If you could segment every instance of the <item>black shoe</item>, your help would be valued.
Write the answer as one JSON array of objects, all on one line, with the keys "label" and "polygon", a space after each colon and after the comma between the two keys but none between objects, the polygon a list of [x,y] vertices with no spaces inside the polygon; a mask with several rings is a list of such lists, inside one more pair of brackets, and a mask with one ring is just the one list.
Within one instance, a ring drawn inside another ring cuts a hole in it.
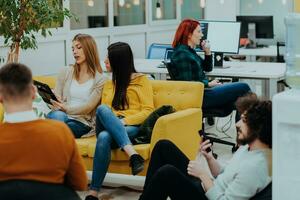
[{"label": "black shoe", "polygon": [[130,158],[130,165],[129,165],[132,169],[132,174],[135,175],[136,175],[142,171],[143,171],[144,167],[144,159],[138,154],[133,154]]},{"label": "black shoe", "polygon": [[100,199],[96,197],[91,195],[89,195],[85,197],[85,200],[98,200]]}]

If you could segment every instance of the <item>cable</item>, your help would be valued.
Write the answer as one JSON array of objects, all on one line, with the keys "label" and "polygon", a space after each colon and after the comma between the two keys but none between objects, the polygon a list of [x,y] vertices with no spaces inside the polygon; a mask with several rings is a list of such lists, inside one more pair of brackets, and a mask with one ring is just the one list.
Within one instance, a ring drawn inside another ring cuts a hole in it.
[{"label": "cable", "polygon": [[216,130],[221,133],[225,135],[225,137],[219,137],[219,139],[232,139],[232,137],[227,133],[230,128],[232,124],[232,119],[233,113],[231,113],[231,114],[228,121],[227,121],[220,130],[219,126],[218,128],[219,118],[217,119],[216,124]]}]

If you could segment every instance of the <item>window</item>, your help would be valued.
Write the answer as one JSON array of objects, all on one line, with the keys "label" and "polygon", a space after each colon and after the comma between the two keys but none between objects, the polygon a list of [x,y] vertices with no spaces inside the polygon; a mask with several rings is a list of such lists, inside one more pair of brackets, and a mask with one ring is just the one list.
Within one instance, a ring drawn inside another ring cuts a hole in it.
[{"label": "window", "polygon": [[74,13],[77,17],[79,21],[74,20],[76,19],[71,19],[71,30],[78,29],[92,28],[101,27],[107,27],[108,25],[108,0],[70,0],[70,9],[72,13]]},{"label": "window", "polygon": [[152,20],[165,20],[176,19],[176,0],[152,0]]},{"label": "window", "polygon": [[192,18],[197,20],[205,18],[204,17],[204,8],[201,8],[200,5],[200,1],[198,0],[180,0],[181,8],[181,18],[184,19],[188,18]]},{"label": "window", "polygon": [[146,20],[145,19],[145,0],[114,0],[114,26],[136,25],[141,24],[145,24]]}]

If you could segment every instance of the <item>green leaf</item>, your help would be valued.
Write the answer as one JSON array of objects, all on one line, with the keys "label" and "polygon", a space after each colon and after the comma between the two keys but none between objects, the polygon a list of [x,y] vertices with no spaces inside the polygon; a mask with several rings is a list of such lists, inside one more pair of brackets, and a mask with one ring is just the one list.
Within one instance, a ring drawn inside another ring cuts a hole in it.
[{"label": "green leaf", "polygon": [[22,49],[26,49],[30,48],[33,49],[37,48],[37,44],[35,34],[40,34],[44,37],[51,36],[52,34],[48,28],[57,28],[63,25],[64,19],[69,18],[76,18],[74,14],[70,12],[71,11],[63,7],[63,0],[0,0],[0,35],[4,37],[4,44],[8,46],[12,45],[15,42],[20,41],[20,46]]}]

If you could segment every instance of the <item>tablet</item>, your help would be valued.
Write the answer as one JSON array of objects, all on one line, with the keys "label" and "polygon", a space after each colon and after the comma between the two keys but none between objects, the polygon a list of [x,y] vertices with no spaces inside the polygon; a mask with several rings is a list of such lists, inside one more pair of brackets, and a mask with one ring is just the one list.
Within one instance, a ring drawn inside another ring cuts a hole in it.
[{"label": "tablet", "polygon": [[33,82],[36,87],[37,87],[38,91],[38,92],[44,101],[49,104],[52,104],[50,100],[51,99],[57,101],[58,101],[55,95],[47,84],[34,80]]}]

